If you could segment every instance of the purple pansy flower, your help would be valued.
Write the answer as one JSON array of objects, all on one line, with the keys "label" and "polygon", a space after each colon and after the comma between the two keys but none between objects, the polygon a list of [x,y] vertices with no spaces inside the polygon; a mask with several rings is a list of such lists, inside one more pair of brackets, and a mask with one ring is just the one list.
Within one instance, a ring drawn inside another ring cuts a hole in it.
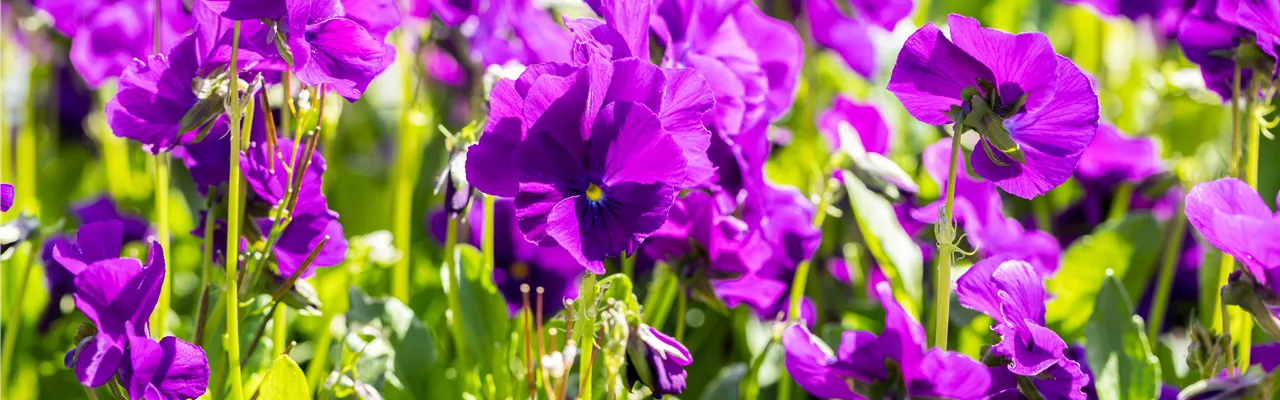
[{"label": "purple pansy flower", "polygon": [[513,63],[528,65],[544,62],[565,62],[569,60],[569,49],[572,42],[572,36],[556,22],[551,13],[532,0],[419,0],[414,3],[409,15],[425,19],[435,14],[446,26],[459,28],[459,32],[466,38],[470,53],[464,56],[485,67]]},{"label": "purple pansy flower", "polygon": [[853,16],[847,15],[836,2],[839,0],[805,0],[804,5],[814,40],[817,44],[833,49],[855,72],[868,79],[874,79],[878,72],[878,63],[870,32],[874,26],[891,32],[898,22],[910,14],[913,6],[911,0],[850,0],[849,5],[853,12]]},{"label": "purple pansy flower", "polygon": [[1165,170],[1164,162],[1160,159],[1160,150],[1151,138],[1143,137],[1129,137],[1112,125],[1104,123],[1099,126],[1098,133],[1080,158],[1074,175],[1086,186],[1102,186],[1111,187],[1125,182],[1136,183]]},{"label": "purple pansy flower", "polygon": [[834,353],[802,324],[789,326],[783,334],[782,343],[786,353],[785,363],[789,373],[798,384],[812,395],[824,398],[861,399],[868,395],[865,389],[879,382],[895,381],[904,383],[905,393],[893,393],[897,395],[950,398],[964,400],[984,398],[991,386],[990,372],[980,363],[964,355],[939,349],[926,349],[926,336],[923,327],[897,303],[887,282],[877,286],[877,294],[885,310],[885,328],[880,335],[864,331],[844,331],[838,351]]},{"label": "purple pansy flower", "polygon": [[1171,38],[1175,36],[1179,25],[1183,17],[1195,4],[1195,0],[1063,0],[1064,3],[1087,5],[1103,16],[1112,17],[1123,17],[1133,21],[1138,21],[1144,18],[1149,18],[1155,23],[1155,27],[1161,38]]},{"label": "purple pansy flower", "polygon": [[129,348],[128,355],[120,370],[121,381],[125,383],[130,397],[135,399],[166,400],[197,399],[205,393],[209,384],[210,370],[205,353],[200,347],[171,336],[165,337],[158,342],[144,336],[131,336],[128,340]]},{"label": "purple pansy flower", "polygon": [[123,223],[114,219],[86,224],[80,228],[74,241],[62,236],[54,236],[46,243],[42,258],[45,262],[50,301],[40,321],[40,331],[45,331],[54,320],[62,314],[59,305],[63,296],[74,293],[76,289],[76,277],[90,265],[96,262],[119,258],[123,244]]},{"label": "purple pansy flower", "polygon": [[[146,268],[137,260],[126,258],[114,258],[97,261],[84,266],[75,279],[75,300],[77,308],[97,327],[97,334],[79,345],[73,352],[74,368],[81,383],[91,387],[103,386],[115,373],[125,355],[130,336],[148,336],[148,321],[158,299],[165,272],[162,250],[158,244],[153,242]],[[89,245],[82,242],[81,247]]]},{"label": "purple pansy flower", "polygon": [[[963,122],[965,127],[978,130],[982,138],[970,158],[976,173],[1009,193],[1028,199],[1045,193],[1068,179],[1097,129],[1099,117],[1098,97],[1086,75],[1068,59],[1056,54],[1047,37],[1040,33],[1012,34],[980,26],[977,20],[954,14],[947,19],[952,34],[949,40],[936,26],[929,24],[914,33],[906,42],[900,54],[888,87],[916,119],[935,126]],[[965,116],[965,121],[953,121],[953,106]],[[961,93],[971,90],[969,99]]]},{"label": "purple pansy flower", "polygon": [[1212,245],[1241,262],[1259,283],[1273,290],[1280,289],[1280,244],[1273,240],[1258,240],[1270,236],[1280,228],[1280,213],[1274,213],[1253,188],[1236,178],[1225,178],[1195,185],[1186,197],[1185,212],[1190,223]]},{"label": "purple pansy flower", "polygon": [[103,221],[120,221],[122,225],[122,241],[127,243],[141,241],[153,234],[146,219],[132,214],[121,212],[111,197],[107,195],[102,195],[94,199],[74,204],[70,209],[69,213],[83,224],[88,224]]},{"label": "purple pansy flower", "polygon": [[97,88],[109,78],[117,76],[137,58],[145,58],[153,53],[157,6],[162,6],[160,11],[162,50],[168,49],[185,32],[190,29],[193,23],[192,17],[179,2],[158,2],[142,0],[44,0],[35,2],[35,6],[47,12],[53,18],[55,28],[72,39],[70,58],[75,69],[91,88]]},{"label": "purple pansy flower", "polygon": [[[968,175],[963,160],[959,160],[952,214],[968,234],[967,239],[979,251],[989,255],[1004,254],[1031,262],[1042,275],[1046,276],[1056,271],[1060,263],[1062,247],[1051,234],[1037,230],[1028,230],[1018,220],[1004,216],[1002,198],[993,183],[981,181]],[[926,148],[922,158],[926,171],[940,187],[940,190],[946,191],[949,168],[948,164],[951,153],[951,142],[948,138]],[[936,223],[944,200],[939,200],[910,212],[915,221],[925,223]]]},{"label": "purple pansy flower", "polygon": [[644,348],[644,355],[649,365],[649,373],[653,380],[651,388],[655,397],[661,398],[667,395],[677,395],[682,393],[685,388],[688,374],[684,368],[692,364],[693,358],[687,348],[675,339],[650,326],[642,324],[637,330],[637,334]]},{"label": "purple pansy flower", "polygon": [[559,243],[581,264],[598,273],[603,271],[602,259],[624,253],[632,254],[641,241],[663,225],[669,210],[688,176],[685,142],[665,127],[688,125],[671,121],[701,121],[701,112],[691,111],[706,108],[692,102],[706,97],[670,88],[697,88],[694,82],[667,85],[665,71],[636,59],[611,62],[596,57],[585,65],[541,64],[530,67],[518,80],[500,80],[493,89],[489,122],[479,144],[471,147],[467,159],[467,180],[482,192],[515,199],[520,228],[528,240],[547,246]]},{"label": "purple pansy flower", "polygon": [[1037,377],[1048,371],[1056,385],[1068,385],[1068,398],[1081,400],[1085,398],[1081,389],[1089,380],[1081,374],[1079,364],[1065,356],[1067,346],[1061,337],[1045,326],[1045,301],[1047,295],[1041,275],[1028,263],[1001,254],[978,262],[957,281],[956,288],[960,304],[991,316],[997,323],[991,328],[1000,335],[1002,341],[990,349],[995,354],[1009,359],[1008,371],[1021,376]]},{"label": "purple pansy flower", "polygon": [[[1184,55],[1191,61],[1200,66],[1202,75],[1207,87],[1216,93],[1227,102],[1233,95],[1234,72],[1236,65],[1233,55],[1247,33],[1239,24],[1237,6],[1238,0],[1199,0],[1182,20],[1178,29],[1177,38]],[[1241,88],[1249,87],[1253,72],[1248,68],[1241,67]]]},{"label": "purple pansy flower", "polygon": [[[296,196],[296,206],[288,217],[289,221],[272,250],[280,276],[289,277],[302,266],[310,253],[319,246],[322,241],[327,241],[308,268],[299,276],[305,278],[312,276],[316,267],[328,267],[340,264],[346,258],[347,244],[337,213],[329,209],[324,195],[321,191],[323,174],[326,168],[324,160],[319,152],[314,152],[302,178],[299,192]],[[287,193],[291,185],[291,171],[295,172],[306,152],[300,149],[295,152],[292,140],[280,139],[273,154],[264,143],[252,143],[249,150],[241,160],[241,166],[247,182],[255,195],[254,201],[269,207],[286,207]],[[274,224],[280,222],[267,218],[258,218],[257,222],[264,235],[272,231]]]},{"label": "purple pansy flower", "polygon": [[821,231],[812,225],[817,211],[815,205],[796,188],[788,186],[780,186],[761,181],[749,189],[742,216],[752,231],[759,231],[763,239],[771,249],[771,256],[760,269],[760,273],[768,277],[783,278],[786,272],[794,269],[799,263],[812,257],[822,241]]},{"label": "purple pansy flower", "polygon": [[1275,63],[1270,74],[1274,79],[1280,72],[1280,3],[1276,0],[1245,0],[1238,3],[1238,24],[1253,33],[1257,44],[1265,54],[1269,56]]},{"label": "purple pansy flower", "polygon": [[326,84],[349,101],[356,101],[375,77],[387,68],[394,58],[394,52],[388,50],[388,45],[355,20],[346,17],[341,3],[337,0],[287,0],[288,43],[292,53],[294,72],[302,83],[313,86]]},{"label": "purple pansy flower", "polygon": [[[520,289],[525,284],[534,289],[543,288],[543,315],[554,315],[563,309],[565,299],[578,298],[578,283],[583,271],[582,266],[560,247],[543,247],[527,241],[518,228],[514,202],[508,198],[495,201],[494,218],[494,282],[507,301],[509,311],[514,315],[519,312],[523,304],[523,294]],[[440,210],[430,214],[428,226],[433,238],[440,243],[445,242],[448,214]],[[477,205],[469,214],[471,240],[478,244],[484,236],[484,214],[482,206]]]},{"label": "purple pansy flower", "polygon": [[13,185],[7,184],[0,184],[0,212],[7,212],[12,206],[14,201],[15,191]]},{"label": "purple pansy flower", "polygon": [[887,154],[890,143],[892,139],[889,128],[875,106],[871,104],[860,103],[844,95],[837,95],[833,100],[831,107],[820,115],[818,121],[818,129],[833,150],[841,148],[840,125],[848,125],[857,134],[865,151],[883,155]]}]

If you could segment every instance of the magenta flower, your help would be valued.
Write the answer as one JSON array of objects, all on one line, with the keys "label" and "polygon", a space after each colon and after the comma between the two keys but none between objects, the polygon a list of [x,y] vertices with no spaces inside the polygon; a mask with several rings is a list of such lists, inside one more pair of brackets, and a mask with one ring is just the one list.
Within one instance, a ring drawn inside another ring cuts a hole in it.
[{"label": "magenta flower", "polygon": [[[1239,25],[1253,33],[1257,44],[1265,54],[1269,56],[1275,64],[1272,68],[1271,75],[1273,79],[1280,73],[1280,3],[1276,0],[1245,0],[1238,3],[1238,19]],[[1258,71],[1264,73],[1268,71]]]},{"label": "magenta flower", "polygon": [[1175,36],[1180,22],[1184,16],[1195,4],[1195,0],[1063,0],[1064,3],[1087,5],[1103,16],[1112,17],[1123,17],[1133,21],[1139,21],[1145,18],[1154,22],[1158,34],[1163,38],[1171,38]]},{"label": "magenta flower", "polygon": [[913,6],[911,0],[850,0],[849,4],[854,12],[853,16],[847,15],[839,6],[836,0],[805,0],[804,5],[814,40],[817,44],[834,50],[855,72],[868,79],[874,79],[878,73],[876,50],[871,40],[870,30],[876,28],[892,31],[898,22],[910,14]]},{"label": "magenta flower", "polygon": [[885,329],[878,335],[864,331],[845,331],[840,345],[835,353],[802,324],[789,326],[783,334],[782,343],[786,353],[785,363],[789,373],[798,384],[812,395],[823,398],[862,399],[870,395],[867,389],[879,383],[901,382],[904,393],[889,393],[894,396],[931,397],[971,400],[984,398],[992,384],[990,372],[980,363],[964,355],[939,349],[926,349],[926,336],[923,327],[896,302],[887,283],[877,285],[877,294],[885,311]]},{"label": "magenta flower", "polygon": [[[1232,0],[1199,0],[1183,19],[1178,28],[1177,38],[1185,56],[1200,67],[1204,81],[1208,87],[1226,101],[1233,96],[1234,71],[1236,64],[1233,54],[1249,32],[1241,28],[1236,5],[1245,3]],[[1253,73],[1250,68],[1242,66],[1241,87],[1248,88]]]},{"label": "magenta flower", "polygon": [[1166,169],[1161,159],[1159,149],[1152,139],[1145,137],[1129,137],[1110,124],[1102,123],[1098,129],[1098,133],[1080,158],[1075,175],[1084,185],[1098,187],[1112,187],[1125,182],[1135,184]]},{"label": "magenta flower", "polygon": [[53,18],[55,28],[72,39],[70,58],[75,69],[91,88],[97,88],[109,78],[119,76],[135,59],[148,57],[154,50],[153,36],[155,31],[154,25],[157,5],[161,6],[161,25],[162,52],[175,44],[182,34],[190,29],[193,23],[192,17],[180,3],[139,0],[45,0],[35,2],[35,6],[47,12]]},{"label": "magenta flower", "polygon": [[665,334],[654,328],[642,324],[636,331],[643,347],[644,355],[649,367],[649,375],[655,381],[650,383],[653,394],[656,398],[661,398],[667,395],[677,395],[682,393],[686,386],[688,374],[684,368],[692,364],[693,358],[688,349],[674,338]]},{"label": "magenta flower", "polygon": [[131,398],[138,399],[162,399],[166,400],[197,399],[206,392],[210,375],[210,370],[205,353],[200,347],[171,336],[165,337],[158,342],[144,336],[132,336],[128,338],[129,356],[122,365],[119,375],[125,384]]},{"label": "magenta flower", "polygon": [[[952,215],[961,225],[967,234],[967,240],[982,253],[988,255],[1004,254],[1019,259],[1028,260],[1044,277],[1055,272],[1060,264],[1061,246],[1051,234],[1037,230],[1027,230],[1017,219],[1006,217],[1003,212],[1003,202],[998,190],[992,183],[979,180],[968,175],[964,163],[960,160],[958,169]],[[926,148],[922,158],[927,173],[940,186],[940,190],[946,190],[951,152],[950,139],[940,141]],[[936,223],[945,199],[941,199],[911,212],[911,216],[917,221],[923,223]]]},{"label": "magenta flower", "polygon": [[1009,359],[1008,371],[1021,376],[1036,377],[1051,369],[1063,372],[1049,372],[1056,380],[1071,376],[1068,399],[1081,400],[1085,398],[1081,390],[1088,382],[1088,378],[1082,375],[1078,364],[1066,357],[1067,344],[1057,334],[1045,326],[1045,301],[1048,296],[1040,274],[1029,264],[1001,254],[978,262],[957,281],[956,291],[961,305],[982,312],[995,319],[996,324],[991,328],[1001,336],[1001,342],[991,348],[991,353]]},{"label": "magenta flower", "polygon": [[949,40],[935,25],[927,24],[909,38],[900,54],[888,87],[915,118],[929,124],[938,126],[962,121],[964,128],[978,131],[982,138],[970,158],[976,173],[1010,193],[1028,199],[1047,192],[1069,178],[1079,158],[1097,131],[1099,116],[1098,98],[1088,78],[1069,60],[1055,53],[1047,37],[1040,33],[1011,34],[980,26],[977,20],[954,14],[948,18],[952,36]]},{"label": "magenta flower", "polygon": [[844,95],[837,95],[833,100],[831,108],[820,114],[818,121],[818,129],[833,150],[841,148],[840,125],[848,125],[861,141],[861,145],[868,153],[887,154],[889,145],[892,140],[891,133],[880,113],[874,105],[860,103]]},{"label": "magenta flower", "polygon": [[347,18],[341,4],[336,0],[288,0],[287,24],[289,29],[288,40],[293,59],[293,69],[299,80],[305,84],[315,86],[326,84],[349,101],[356,101],[375,77],[387,68],[394,58],[394,52],[389,50],[383,39],[372,35],[369,30],[353,19]]},{"label": "magenta flower", "polygon": [[[77,377],[85,386],[96,387],[105,384],[116,372],[126,352],[129,337],[138,336],[147,337],[150,315],[156,304],[165,272],[162,249],[153,241],[146,269],[136,259],[114,258],[97,261],[87,265],[76,275],[75,305],[97,328],[97,335],[78,345],[72,356]],[[82,249],[91,243],[80,243]],[[67,262],[70,257],[59,261]]]},{"label": "magenta flower", "polygon": [[[345,260],[348,245],[336,212],[329,209],[326,198],[321,191],[323,184],[322,180],[326,165],[319,152],[314,152],[303,176],[295,207],[289,216],[290,220],[272,250],[281,277],[289,277],[302,266],[311,252],[327,239],[324,246],[310,265],[299,277],[306,278],[313,276],[316,268],[336,266]],[[295,153],[293,141],[286,139],[280,139],[274,153],[269,153],[265,143],[253,143],[250,149],[241,160],[241,166],[247,181],[255,196],[251,200],[269,209],[275,207],[285,207],[286,195],[291,185],[289,171],[296,171],[294,166],[300,166],[304,151],[300,149]],[[276,222],[269,218],[258,218],[257,223],[264,234],[271,232]]]},{"label": "magenta flower", "polygon": [[7,184],[0,184],[0,212],[7,212],[12,207],[14,199],[15,193],[13,185]]},{"label": "magenta flower", "polygon": [[1189,222],[1210,244],[1240,261],[1260,284],[1275,290],[1280,289],[1280,244],[1273,240],[1258,240],[1267,237],[1280,228],[1280,213],[1274,213],[1251,187],[1238,179],[1226,178],[1195,185],[1186,197],[1185,212]]}]

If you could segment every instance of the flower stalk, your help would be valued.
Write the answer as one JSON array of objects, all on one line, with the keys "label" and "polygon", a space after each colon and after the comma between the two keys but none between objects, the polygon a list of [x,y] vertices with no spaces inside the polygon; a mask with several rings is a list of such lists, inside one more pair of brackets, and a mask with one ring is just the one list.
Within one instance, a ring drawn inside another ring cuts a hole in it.
[{"label": "flower stalk", "polygon": [[240,227],[243,213],[243,180],[240,168],[240,159],[242,144],[242,117],[238,84],[237,63],[241,25],[237,20],[234,24],[230,63],[231,79],[229,79],[231,134],[231,148],[229,190],[229,209],[225,260],[226,281],[227,289],[223,297],[231,296],[231,300],[225,301],[226,309],[227,328],[224,346],[227,350],[229,371],[227,379],[231,380],[231,388],[230,398],[234,400],[245,400],[241,372],[238,303],[237,275],[239,264]]},{"label": "flower stalk", "polygon": [[1148,340],[1156,340],[1163,326],[1171,293],[1172,284],[1175,273],[1175,267],[1180,256],[1187,226],[1187,220],[1185,216],[1185,202],[1180,201],[1170,222],[1173,226],[1169,231],[1163,252],[1155,295],[1150,309],[1147,327],[1147,334]]},{"label": "flower stalk", "polygon": [[[160,152],[154,156],[155,193],[156,240],[165,251],[163,256],[165,265],[169,265],[172,251],[170,244],[171,237],[170,230],[169,198],[170,192],[170,155],[166,152]],[[172,285],[172,274],[165,274],[156,307],[152,313],[150,323],[152,331],[157,335],[163,336],[166,331],[166,318],[171,307]],[[161,41],[162,5],[160,0],[155,0],[153,52],[159,54],[161,50]]]},{"label": "flower stalk", "polygon": [[940,219],[935,227],[939,252],[939,258],[937,270],[935,276],[935,318],[934,347],[945,349],[948,343],[949,313],[951,286],[951,270],[955,255],[958,251],[956,243],[955,225],[953,221],[953,206],[959,161],[963,155],[960,140],[963,130],[958,122],[952,133],[952,151],[948,176],[945,205],[941,212]]}]

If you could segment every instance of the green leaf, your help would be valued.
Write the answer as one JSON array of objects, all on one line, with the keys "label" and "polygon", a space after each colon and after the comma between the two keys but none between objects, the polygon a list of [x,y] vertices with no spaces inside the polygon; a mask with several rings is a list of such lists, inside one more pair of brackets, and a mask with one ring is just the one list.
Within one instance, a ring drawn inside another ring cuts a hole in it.
[{"label": "green leaf", "polygon": [[704,400],[725,399],[729,399],[740,398],[739,391],[742,382],[747,372],[748,368],[746,364],[739,362],[725,367],[720,371],[716,378],[707,384],[707,388],[702,394],[700,398]]},{"label": "green leaf", "polygon": [[1085,330],[1088,361],[1094,373],[1098,395],[1101,400],[1122,399],[1155,399],[1159,396],[1161,372],[1159,361],[1153,354],[1145,335],[1141,317],[1132,315],[1131,310],[1133,306],[1120,281],[1113,276],[1106,276],[1097,297],[1096,306]]},{"label": "green leaf", "polygon": [[[1121,220],[1108,222],[1097,228],[1093,234],[1078,239],[1066,250],[1060,270],[1046,284],[1047,290],[1058,297],[1048,304],[1046,318],[1068,342],[1078,338],[1089,318],[1088,314],[1079,311],[1095,309],[1095,301],[1109,270],[1122,281],[1127,292],[1140,296],[1148,284],[1157,261],[1163,237],[1155,220],[1149,213],[1133,213]],[[1124,311],[1132,313],[1132,307]]]},{"label": "green leaf", "polygon": [[678,279],[666,263],[658,263],[654,268],[645,298],[643,310],[643,316],[644,322],[652,326],[661,327],[666,321],[678,290]]},{"label": "green leaf", "polygon": [[[923,297],[923,260],[918,246],[898,221],[891,203],[870,190],[852,174],[844,173],[844,180],[852,210],[867,247],[876,261],[891,280],[895,295],[907,310],[920,311],[918,304]],[[906,298],[895,294],[905,292]]]},{"label": "green leaf", "polygon": [[264,378],[259,389],[261,400],[288,400],[311,399],[312,395],[304,373],[294,361],[287,355],[280,355],[273,362],[270,369]]}]

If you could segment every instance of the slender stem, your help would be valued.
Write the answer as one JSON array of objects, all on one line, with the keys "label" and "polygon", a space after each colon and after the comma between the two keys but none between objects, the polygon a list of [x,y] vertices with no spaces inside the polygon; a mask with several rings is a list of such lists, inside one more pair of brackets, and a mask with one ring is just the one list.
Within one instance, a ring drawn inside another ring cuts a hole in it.
[{"label": "slender stem", "polygon": [[1183,214],[1185,204],[1180,201],[1171,221],[1172,227],[1169,231],[1162,257],[1162,261],[1155,296],[1150,309],[1147,334],[1148,340],[1155,341],[1163,326],[1168,304],[1175,271],[1175,267],[1180,256],[1186,229],[1187,221]]},{"label": "slender stem", "polygon": [[[321,325],[320,335],[315,342],[314,356],[308,366],[306,373],[309,387],[317,390],[321,388],[321,381],[325,378],[328,364],[327,360],[333,338],[333,334],[331,325],[336,315],[332,310],[324,310],[323,321]],[[349,287],[349,273],[344,269],[339,269],[336,273],[342,275],[337,280],[341,287]]]},{"label": "slender stem", "polygon": [[273,331],[273,346],[272,348],[274,357],[284,354],[287,338],[287,333],[286,308],[281,307],[277,307],[274,311],[272,319]]},{"label": "slender stem", "polygon": [[[397,56],[403,66],[402,73],[403,103],[400,110],[399,123],[399,151],[395,160],[394,207],[394,239],[396,247],[401,253],[401,257],[393,267],[392,295],[407,304],[411,295],[411,283],[410,266],[412,261],[411,246],[411,236],[413,224],[416,220],[412,217],[413,205],[413,197],[417,175],[415,160],[419,157],[421,129],[414,122],[413,114],[416,97],[413,82],[417,80],[413,66],[413,58],[408,49],[410,42],[410,31],[406,30],[396,37],[399,42],[397,47],[401,54]],[[453,258],[453,253],[446,253],[446,257]],[[455,314],[455,318],[463,317]]]},{"label": "slender stem", "polygon": [[494,229],[495,197],[487,195],[483,195],[484,200],[484,220],[482,245],[485,265],[491,268],[496,268],[495,263],[495,234]]},{"label": "slender stem", "polygon": [[[1228,336],[1228,340],[1231,339],[1230,318],[1227,312],[1227,306],[1224,302],[1220,302],[1221,306],[1222,322],[1221,326],[1223,334]],[[1231,346],[1226,346],[1227,358],[1227,369],[1230,377],[1235,377],[1237,369],[1235,367],[1236,363],[1235,361],[1234,348]]]},{"label": "slender stem", "polygon": [[9,378],[13,371],[12,366],[19,334],[22,330],[22,307],[34,262],[36,257],[33,253],[34,246],[30,246],[25,249],[25,264],[12,304],[5,304],[10,309],[7,318],[7,325],[3,340],[3,347],[0,351],[0,374],[4,375],[0,378],[4,383],[3,387],[9,388]]},{"label": "slender stem", "polygon": [[[170,191],[170,158],[168,153],[162,152],[154,156],[155,168],[155,202],[156,232],[157,242],[164,251],[163,258],[165,265],[170,265],[172,249],[170,245],[171,236],[170,231],[169,199]],[[163,336],[166,331],[166,319],[171,307],[172,285],[172,272],[164,275],[162,286],[159,297],[151,317],[151,330],[158,336]],[[162,5],[160,0],[155,0],[154,35],[153,52],[158,54],[161,50],[161,41]]]},{"label": "slender stem", "polygon": [[1232,138],[1229,158],[1229,176],[1238,176],[1240,167],[1241,142],[1242,134],[1240,128],[1240,106],[1239,101],[1241,97],[1242,73],[1240,65],[1238,63],[1234,66],[1233,77],[1231,105],[1232,127]]},{"label": "slender stem", "polygon": [[230,61],[231,80],[229,79],[231,102],[231,151],[230,168],[229,209],[226,248],[226,280],[227,290],[223,297],[230,297],[225,303],[227,327],[224,346],[227,352],[229,370],[228,377],[232,383],[231,400],[244,400],[244,390],[241,375],[239,330],[237,275],[239,264],[240,225],[242,221],[242,178],[240,168],[242,114],[240,110],[237,61],[241,23],[237,20],[234,24],[232,50]]},{"label": "slender stem", "polygon": [[677,310],[678,314],[676,319],[677,323],[675,331],[675,338],[678,342],[683,341],[686,328],[685,316],[687,312],[688,294],[686,288],[678,284],[677,303]]},{"label": "slender stem", "polygon": [[[1259,102],[1257,96],[1261,79],[1254,78],[1248,93],[1244,93],[1247,109],[1246,113],[1247,123],[1247,167],[1243,173],[1246,181],[1256,192],[1258,188],[1260,133],[1257,115]],[[1238,366],[1243,373],[1251,364],[1251,358],[1253,318],[1241,317],[1238,321],[1237,331],[1239,335],[1236,342],[1238,349]]]},{"label": "slender stem", "polygon": [[209,302],[211,273],[214,262],[214,233],[215,215],[214,208],[217,204],[217,188],[210,188],[206,205],[203,236],[205,256],[201,268],[201,294],[196,316],[197,324],[192,343],[203,346],[203,340],[208,317],[207,315]]},{"label": "slender stem", "polygon": [[[799,321],[801,306],[811,268],[811,260],[805,260],[798,264],[793,280],[789,297],[788,322]],[[820,229],[824,222],[835,186],[835,180],[828,180],[821,197],[815,214],[812,221],[813,226]],[[829,177],[830,173],[824,173],[823,177]]]},{"label": "slender stem", "polygon": [[467,316],[462,315],[460,293],[460,287],[462,279],[461,270],[456,263],[457,226],[458,220],[449,217],[447,224],[446,241],[444,250],[445,257],[444,270],[448,288],[447,295],[448,304],[452,317],[449,323],[454,339],[455,346],[459,357],[460,372],[464,373],[469,372],[470,352],[466,345],[466,339],[461,320]]},{"label": "slender stem", "polygon": [[[949,240],[952,238],[939,238],[939,260],[935,278],[935,326],[934,347],[945,349],[948,343],[949,313],[951,286],[951,265],[954,259],[954,243]],[[942,219],[939,223],[953,225],[952,213],[959,162],[962,156],[962,147],[960,141],[962,132],[952,131],[952,150],[946,192],[946,196]]]},{"label": "slender stem", "polygon": [[1117,220],[1124,217],[1129,208],[1135,187],[1134,183],[1126,181],[1120,184],[1113,197],[1111,206],[1107,218],[1108,221]]}]

